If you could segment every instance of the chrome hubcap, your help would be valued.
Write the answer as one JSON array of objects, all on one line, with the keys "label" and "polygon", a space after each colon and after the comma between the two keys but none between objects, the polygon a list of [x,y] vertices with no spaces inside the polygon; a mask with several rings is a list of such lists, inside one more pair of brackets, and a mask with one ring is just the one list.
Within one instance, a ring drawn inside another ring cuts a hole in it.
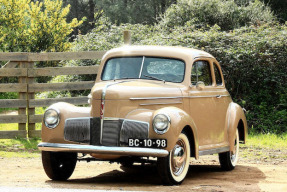
[{"label": "chrome hubcap", "polygon": [[172,170],[174,175],[180,175],[184,169],[186,160],[186,147],[183,141],[181,140],[179,140],[176,144],[172,151],[172,155],[171,162]]}]

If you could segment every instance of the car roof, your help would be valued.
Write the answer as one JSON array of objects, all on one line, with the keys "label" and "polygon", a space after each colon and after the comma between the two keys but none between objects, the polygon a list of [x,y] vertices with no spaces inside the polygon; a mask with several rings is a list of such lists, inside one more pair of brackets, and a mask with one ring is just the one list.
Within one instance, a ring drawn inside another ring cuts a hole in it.
[{"label": "car roof", "polygon": [[181,58],[190,57],[193,59],[195,59],[199,57],[205,57],[214,58],[212,55],[204,51],[196,49],[183,47],[171,46],[130,46],[126,45],[128,46],[124,46],[117,48],[112,49],[105,54],[104,58],[127,56],[155,56],[168,57]]}]

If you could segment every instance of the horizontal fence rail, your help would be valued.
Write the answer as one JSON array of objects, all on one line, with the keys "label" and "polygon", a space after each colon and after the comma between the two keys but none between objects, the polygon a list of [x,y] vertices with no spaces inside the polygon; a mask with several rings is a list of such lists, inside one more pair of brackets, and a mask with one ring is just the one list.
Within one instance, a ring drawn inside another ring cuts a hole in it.
[{"label": "horizontal fence rail", "polygon": [[28,72],[28,77],[48,76],[67,75],[77,75],[90,74],[97,73],[98,69],[98,66],[83,66],[81,67],[53,67],[55,68],[49,67],[45,68],[29,69]]},{"label": "horizontal fence rail", "polygon": [[62,83],[36,83],[34,80],[35,77],[51,76],[66,75],[82,75],[97,74],[98,70],[98,66],[60,67],[35,68],[34,63],[38,61],[54,61],[71,60],[94,59],[101,59],[105,52],[106,51],[93,51],[89,52],[76,52],[42,53],[0,53],[0,61],[10,60],[0,69],[0,79],[13,77],[14,78],[18,78],[18,83],[0,83],[0,93],[11,92],[17,92],[20,98],[16,99],[0,99],[0,108],[18,108],[18,115],[0,114],[0,124],[13,123],[18,123],[18,130],[8,131],[0,131],[0,139],[3,139],[19,137],[25,137],[28,135],[29,137],[40,136],[40,131],[35,129],[35,123],[42,122],[43,114],[35,115],[35,107],[46,107],[54,103],[61,102],[67,102],[76,105],[83,105],[88,104],[88,97],[51,98],[35,99],[35,93],[48,91],[79,90],[84,90],[91,89],[95,81],[68,82]]},{"label": "horizontal fence rail", "polygon": [[83,52],[60,52],[40,53],[0,53],[0,60],[3,61],[15,61],[22,62],[20,61],[27,62],[46,61],[53,61],[68,60],[72,60],[91,59],[101,59],[102,57],[106,52],[107,51],[85,51]]}]

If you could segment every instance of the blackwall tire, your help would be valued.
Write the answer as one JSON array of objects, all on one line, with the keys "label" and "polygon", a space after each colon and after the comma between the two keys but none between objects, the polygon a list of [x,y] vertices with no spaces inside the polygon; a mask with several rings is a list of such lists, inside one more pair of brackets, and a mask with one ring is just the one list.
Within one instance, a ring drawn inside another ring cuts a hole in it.
[{"label": "blackwall tire", "polygon": [[48,177],[53,180],[57,180],[61,181],[66,180],[71,176],[75,168],[77,161],[77,153],[54,152],[44,151],[42,151],[42,163],[45,171]]},{"label": "blackwall tire", "polygon": [[238,161],[239,155],[239,135],[238,130],[237,128],[236,132],[234,144],[234,149],[235,150],[222,153],[219,154],[219,158],[220,164],[222,169],[226,171],[229,171],[234,169]]},{"label": "blackwall tire", "polygon": [[164,185],[178,185],[182,183],[185,178],[187,174],[189,169],[190,155],[190,145],[189,140],[185,133],[181,133],[176,144],[167,157],[164,157],[158,158],[157,162],[157,166],[159,174]]}]

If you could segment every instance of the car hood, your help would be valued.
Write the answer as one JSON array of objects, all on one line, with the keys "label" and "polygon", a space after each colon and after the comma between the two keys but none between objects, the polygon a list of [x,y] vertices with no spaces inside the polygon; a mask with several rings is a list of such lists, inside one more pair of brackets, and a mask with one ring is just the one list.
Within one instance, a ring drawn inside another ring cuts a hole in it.
[{"label": "car hood", "polygon": [[174,83],[165,83],[161,81],[145,80],[123,80],[121,81],[108,81],[96,83],[92,89],[92,95],[93,99],[101,99],[102,95],[104,95],[105,100],[121,100],[138,99],[142,98],[143,99],[149,97],[173,97],[182,95],[180,88],[183,85]]}]

